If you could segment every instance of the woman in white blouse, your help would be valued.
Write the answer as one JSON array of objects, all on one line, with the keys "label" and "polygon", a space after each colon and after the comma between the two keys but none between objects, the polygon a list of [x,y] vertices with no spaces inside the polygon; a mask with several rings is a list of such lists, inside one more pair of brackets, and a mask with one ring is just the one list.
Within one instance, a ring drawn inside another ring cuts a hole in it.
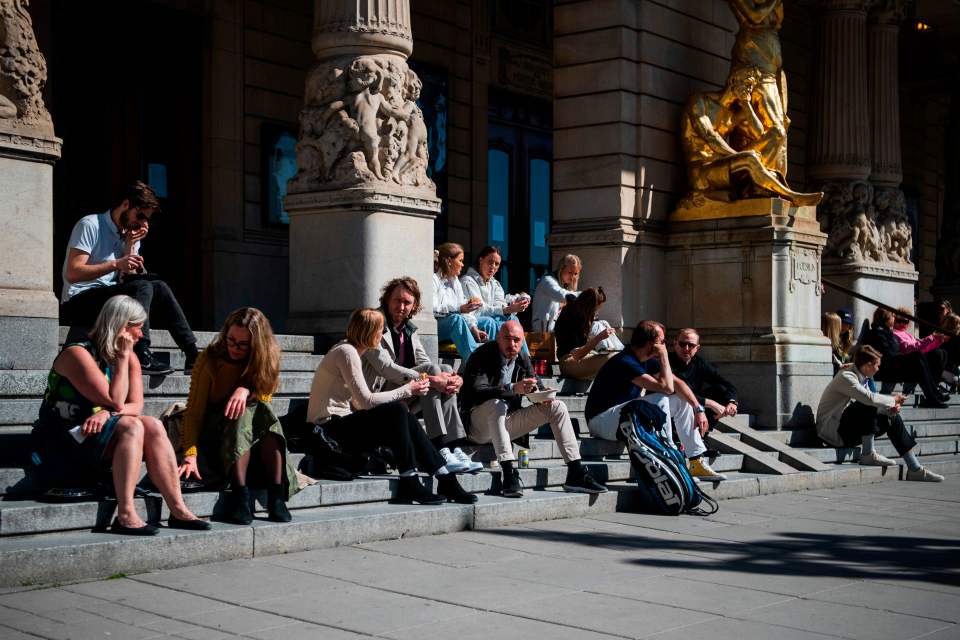
[{"label": "woman in white blouse", "polygon": [[[308,419],[322,428],[326,436],[336,442],[345,453],[363,453],[384,445],[391,448],[400,477],[396,500],[401,503],[439,504],[447,500],[467,504],[476,502],[476,496],[463,490],[453,473],[448,471],[440,454],[428,438],[424,430],[402,401],[413,396],[423,396],[429,391],[429,379],[418,378],[396,389],[374,393],[369,390],[363,375],[361,357],[367,350],[378,347],[383,333],[384,317],[378,309],[361,309],[353,312],[347,326],[346,339],[336,344],[324,357],[317,369],[312,383],[308,407]],[[436,476],[439,495],[433,494],[419,481],[418,469]]]},{"label": "woman in white blouse", "polygon": [[532,330],[538,332],[552,332],[557,318],[569,295],[576,298],[579,278],[582,268],[581,259],[575,255],[569,254],[562,257],[554,273],[545,275],[538,284],[534,293],[532,305]]},{"label": "woman in white blouse", "polygon": [[[480,308],[475,312],[478,328],[489,336],[495,336],[504,323],[511,320],[518,321],[516,314],[525,310],[532,300],[527,293],[506,296],[499,281],[494,277],[499,270],[502,260],[498,246],[485,246],[480,251],[477,260],[477,269],[469,268],[466,274],[460,279],[466,296],[473,299],[480,298],[482,303]],[[529,353],[525,341],[522,347],[523,353]]]},{"label": "woman in white blouse", "polygon": [[466,360],[479,344],[487,340],[487,334],[479,328],[473,312],[481,308],[483,303],[479,296],[469,300],[458,277],[464,265],[464,251],[461,245],[454,243],[444,243],[434,252],[433,299],[433,311],[438,323],[438,337],[440,341],[446,340],[454,342],[462,359]]}]

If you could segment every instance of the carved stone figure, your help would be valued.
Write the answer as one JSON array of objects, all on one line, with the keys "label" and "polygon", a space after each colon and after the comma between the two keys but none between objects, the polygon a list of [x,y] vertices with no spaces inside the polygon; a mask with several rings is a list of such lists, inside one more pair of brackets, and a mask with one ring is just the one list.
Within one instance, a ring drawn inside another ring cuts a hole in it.
[{"label": "carved stone figure", "polygon": [[299,172],[290,185],[291,193],[369,184],[384,183],[434,188],[425,171],[427,163],[427,131],[422,112],[416,104],[423,84],[400,57],[388,55],[370,55],[355,57],[341,57],[315,67],[307,76],[305,105],[300,115],[300,134],[297,146]]},{"label": "carved stone figure", "polygon": [[731,68],[723,92],[694,94],[688,103],[682,119],[681,134],[688,167],[689,193],[680,203],[681,209],[702,206],[707,199],[728,202],[746,198],[779,197],[798,205],[816,205],[822,197],[822,193],[802,193],[790,189],[786,182],[788,131],[786,82],[782,69],[782,58],[778,33],[783,19],[782,0],[730,0],[730,6],[740,25],[731,56]]},{"label": "carved stone figure", "polygon": [[40,134],[53,135],[53,124],[42,98],[42,90],[47,78],[46,63],[37,45],[28,8],[29,0],[0,0],[0,127],[31,129]]},{"label": "carved stone figure", "polygon": [[878,188],[875,193],[874,204],[876,212],[877,225],[880,230],[883,248],[886,260],[898,263],[911,264],[910,255],[912,248],[912,230],[906,211],[906,203],[904,194],[900,189],[886,188]]},{"label": "carved stone figure", "polygon": [[834,182],[824,186],[825,198],[820,210],[821,228],[829,237],[823,256],[858,262],[896,263],[909,265],[912,246],[912,229],[907,215],[904,194],[899,189],[887,188],[874,189],[870,183],[865,181]]}]

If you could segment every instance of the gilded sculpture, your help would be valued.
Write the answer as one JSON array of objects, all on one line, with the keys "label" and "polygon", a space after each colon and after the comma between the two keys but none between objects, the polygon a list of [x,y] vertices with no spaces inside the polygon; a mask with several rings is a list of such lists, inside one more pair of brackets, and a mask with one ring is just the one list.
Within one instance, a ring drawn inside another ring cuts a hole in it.
[{"label": "gilded sculpture", "polygon": [[402,59],[387,55],[372,55],[339,59],[318,65],[307,76],[305,106],[300,115],[300,133],[297,147],[298,173],[290,185],[291,192],[375,184],[435,188],[427,173],[427,131],[422,112],[416,103],[422,88],[421,81]]},{"label": "gilded sculpture", "polygon": [[681,208],[701,207],[709,200],[728,202],[750,198],[778,197],[799,206],[819,204],[823,194],[798,192],[790,189],[786,182],[788,129],[786,80],[782,68],[782,57],[778,33],[783,19],[782,0],[729,0],[740,26],[732,52],[731,68],[723,91],[696,94],[690,99],[683,115],[681,134],[688,167],[689,193],[680,203]]},{"label": "gilded sculpture", "polygon": [[53,134],[52,121],[42,99],[42,91],[47,78],[46,63],[37,45],[28,9],[29,0],[0,0],[0,127],[31,130],[43,134]]}]

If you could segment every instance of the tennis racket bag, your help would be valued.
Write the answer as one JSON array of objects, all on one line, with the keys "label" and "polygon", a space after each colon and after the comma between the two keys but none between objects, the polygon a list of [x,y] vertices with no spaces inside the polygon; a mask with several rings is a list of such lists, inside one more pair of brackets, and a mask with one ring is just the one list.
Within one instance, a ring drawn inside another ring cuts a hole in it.
[{"label": "tennis racket bag", "polygon": [[[637,477],[637,483],[646,500],[655,511],[663,515],[678,515],[682,513],[691,513],[695,515],[709,515],[718,511],[718,505],[713,499],[703,493],[688,471],[684,454],[673,446],[665,436],[664,427],[667,417],[657,405],[638,399],[624,406],[621,412],[620,433],[627,445],[632,467]],[[705,504],[709,510],[701,508]]]}]

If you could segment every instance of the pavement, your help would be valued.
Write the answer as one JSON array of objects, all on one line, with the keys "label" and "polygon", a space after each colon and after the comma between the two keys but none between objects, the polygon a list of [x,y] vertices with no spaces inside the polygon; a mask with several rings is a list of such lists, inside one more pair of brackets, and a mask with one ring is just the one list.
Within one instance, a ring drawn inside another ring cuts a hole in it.
[{"label": "pavement", "polygon": [[771,638],[790,640],[835,638],[957,640],[960,634],[960,473],[941,484],[894,482],[721,501],[720,512],[708,518],[619,513],[352,546],[212,564],[39,589],[0,589],[0,639],[282,638],[434,640],[655,638],[665,640]]}]

